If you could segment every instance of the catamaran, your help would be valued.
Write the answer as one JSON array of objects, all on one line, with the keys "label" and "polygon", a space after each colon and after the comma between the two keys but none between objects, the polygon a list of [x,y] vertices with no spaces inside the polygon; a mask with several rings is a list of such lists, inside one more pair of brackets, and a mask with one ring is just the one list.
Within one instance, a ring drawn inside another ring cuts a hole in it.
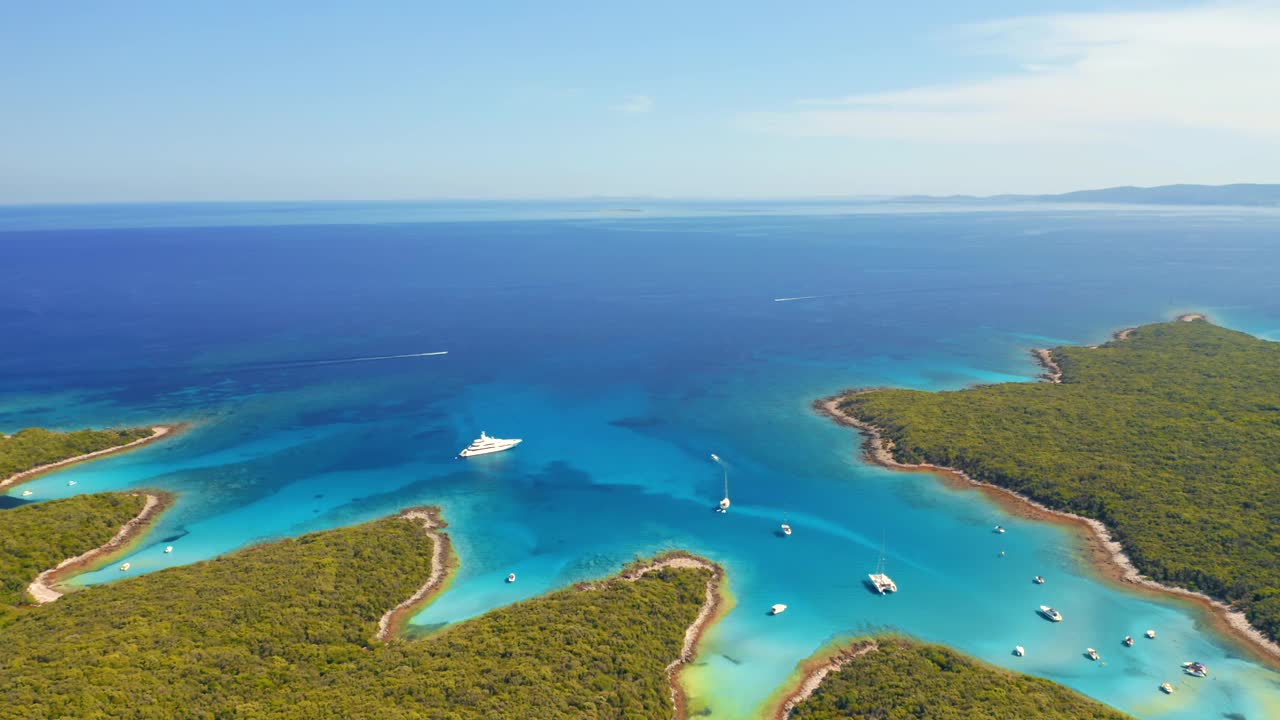
[{"label": "catamaran", "polygon": [[898,588],[895,582],[884,572],[885,568],[885,555],[884,546],[882,542],[882,548],[876,571],[877,572],[868,575],[868,579],[873,588],[881,595],[888,593],[896,592]]},{"label": "catamaran", "polygon": [[507,450],[522,442],[522,439],[502,439],[489,437],[483,430],[480,437],[459,453],[458,457],[463,458],[500,452]]}]

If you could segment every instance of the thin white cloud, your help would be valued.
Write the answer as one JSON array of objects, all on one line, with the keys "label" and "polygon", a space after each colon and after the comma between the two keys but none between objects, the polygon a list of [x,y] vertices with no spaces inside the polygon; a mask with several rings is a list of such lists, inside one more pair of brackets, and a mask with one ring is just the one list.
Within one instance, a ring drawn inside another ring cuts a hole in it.
[{"label": "thin white cloud", "polygon": [[803,100],[789,109],[741,114],[738,121],[748,128],[790,136],[843,137],[952,143],[1065,142],[1115,141],[1154,129],[1210,130],[1280,141],[1280,4],[1213,6],[1158,12],[1070,14],[1009,19],[962,29],[967,44],[1017,61],[1019,70],[977,82],[907,88],[895,91]]},{"label": "thin white cloud", "polygon": [[647,113],[652,111],[654,107],[654,101],[652,97],[644,95],[628,95],[621,102],[613,106],[612,109],[619,112],[634,114]]}]

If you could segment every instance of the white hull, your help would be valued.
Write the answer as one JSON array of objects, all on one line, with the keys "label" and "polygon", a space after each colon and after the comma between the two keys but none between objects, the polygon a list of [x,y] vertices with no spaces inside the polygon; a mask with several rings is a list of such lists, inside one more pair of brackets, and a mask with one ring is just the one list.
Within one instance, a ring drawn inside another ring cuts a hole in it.
[{"label": "white hull", "polygon": [[481,437],[459,453],[458,457],[465,458],[506,451],[521,443],[523,439],[501,439],[488,437],[483,431]]},{"label": "white hull", "polygon": [[896,583],[886,575],[882,573],[870,574],[868,577],[870,584],[882,595],[889,593],[896,592],[897,588]]}]

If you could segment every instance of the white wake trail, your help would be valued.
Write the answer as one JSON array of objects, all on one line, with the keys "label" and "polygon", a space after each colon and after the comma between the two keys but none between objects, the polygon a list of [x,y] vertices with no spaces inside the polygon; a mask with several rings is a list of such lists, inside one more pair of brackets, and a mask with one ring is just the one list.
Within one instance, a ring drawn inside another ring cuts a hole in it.
[{"label": "white wake trail", "polygon": [[311,361],[307,361],[292,363],[288,363],[283,366],[288,367],[315,366],[396,359],[421,357],[440,356],[447,355],[449,351],[435,351],[431,352],[413,353],[382,356],[376,356],[342,359]]}]

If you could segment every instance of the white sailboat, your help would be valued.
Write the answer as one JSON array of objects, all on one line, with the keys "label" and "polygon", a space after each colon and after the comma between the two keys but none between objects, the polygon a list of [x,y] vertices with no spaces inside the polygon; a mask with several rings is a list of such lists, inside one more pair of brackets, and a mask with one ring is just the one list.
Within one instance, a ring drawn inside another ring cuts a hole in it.
[{"label": "white sailboat", "polygon": [[885,568],[885,555],[884,544],[882,540],[882,547],[880,556],[877,567],[876,572],[868,575],[868,579],[873,588],[881,595],[888,593],[896,592],[898,588],[895,582],[884,572]]},{"label": "white sailboat", "polygon": [[717,512],[724,513],[728,510],[731,504],[729,497],[727,468],[723,463],[720,457],[716,453],[711,453],[710,456],[712,460],[721,466],[723,472],[724,492],[723,499],[718,503]]}]

